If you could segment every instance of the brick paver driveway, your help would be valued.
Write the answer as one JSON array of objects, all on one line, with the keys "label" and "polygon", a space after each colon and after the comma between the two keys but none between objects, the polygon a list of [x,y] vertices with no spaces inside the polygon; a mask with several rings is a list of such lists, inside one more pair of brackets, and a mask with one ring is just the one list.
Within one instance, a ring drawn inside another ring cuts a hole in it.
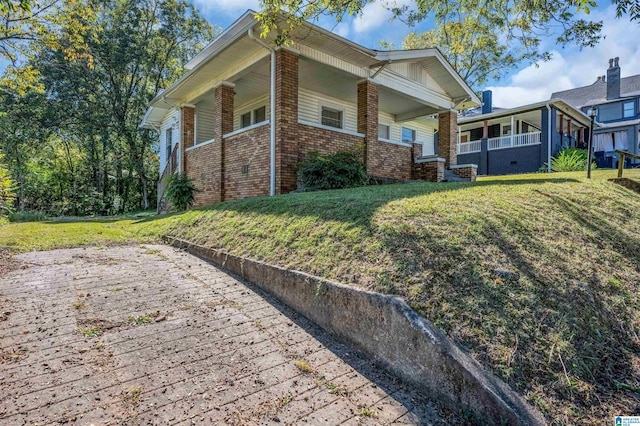
[{"label": "brick paver driveway", "polygon": [[0,278],[0,424],[7,424],[233,424],[444,424],[434,406],[376,369],[360,355],[264,294],[193,256],[166,246],[87,248],[28,253],[15,257],[23,266]]}]

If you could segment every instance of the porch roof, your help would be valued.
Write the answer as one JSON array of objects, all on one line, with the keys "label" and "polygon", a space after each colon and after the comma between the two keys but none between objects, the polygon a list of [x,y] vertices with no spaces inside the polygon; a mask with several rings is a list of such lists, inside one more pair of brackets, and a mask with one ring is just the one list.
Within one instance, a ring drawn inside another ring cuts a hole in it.
[{"label": "porch roof", "polygon": [[[428,49],[400,51],[379,51],[367,48],[305,21],[301,26],[292,31],[293,45],[302,44],[318,51],[327,53],[332,57],[355,66],[354,71],[359,78],[371,78],[381,68],[391,63],[406,62],[416,63],[423,67],[439,86],[445,91],[447,95],[437,95],[450,99],[451,107],[466,108],[481,104],[478,97],[436,48]],[[247,34],[250,28],[258,35],[260,28],[254,12],[250,9],[185,65],[187,72],[166,90],[157,94],[150,103],[150,107],[140,127],[153,127],[168,110],[185,102],[191,102],[190,97],[194,97],[210,89],[215,82],[210,80],[222,73],[222,65],[228,68],[233,63],[237,64],[236,70],[243,63],[248,64],[268,55],[268,51],[249,38]],[[268,43],[273,43],[275,36],[273,32],[264,40]],[[282,15],[282,21],[286,20],[286,16]],[[220,60],[213,61],[214,57]]]},{"label": "porch roof", "polygon": [[[470,124],[487,120],[503,118],[536,110],[546,107],[547,105],[552,106],[560,113],[564,114],[585,127],[590,126],[590,118],[580,110],[573,107],[563,101],[556,100],[552,101],[544,101],[509,109],[502,109],[498,111],[490,113],[477,115],[472,117],[461,117],[457,120],[459,125]],[[595,127],[600,127],[599,123],[595,122]]]}]

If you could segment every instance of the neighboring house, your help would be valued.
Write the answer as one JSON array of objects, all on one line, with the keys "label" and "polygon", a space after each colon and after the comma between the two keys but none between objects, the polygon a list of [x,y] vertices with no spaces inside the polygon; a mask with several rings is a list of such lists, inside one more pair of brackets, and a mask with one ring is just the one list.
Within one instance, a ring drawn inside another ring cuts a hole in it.
[{"label": "neighboring house", "polygon": [[[462,176],[475,177],[475,167],[456,168],[457,111],[479,105],[480,100],[436,49],[405,51],[379,51],[368,49],[311,24],[305,24],[293,33],[293,43],[287,47],[271,49],[275,33],[264,39],[258,38],[261,30],[253,11],[248,11],[187,64],[188,73],[153,99],[141,125],[160,132],[160,171],[163,178],[177,171],[193,178],[200,191],[196,197],[196,206],[233,199],[287,193],[297,188],[296,168],[313,149],[328,154],[340,150],[364,147],[363,159],[370,175],[384,178],[442,180],[445,167]],[[437,153],[434,142],[434,129],[440,129]],[[159,182],[159,202],[163,194],[165,183]]]},{"label": "neighboring house", "polygon": [[558,153],[563,147],[577,147],[584,146],[585,136],[589,131],[590,118],[581,111],[560,100],[537,103],[509,109],[493,108],[491,91],[484,91],[483,96],[483,104],[481,108],[466,111],[458,117],[459,128],[457,152],[459,164],[468,163],[478,164],[477,173],[481,175],[500,175],[535,172],[543,168],[549,169],[550,158]]},{"label": "neighboring house", "polygon": [[586,113],[591,107],[595,107],[597,111],[596,120],[602,125],[594,130],[594,148],[596,161],[600,167],[617,167],[618,156],[614,151],[618,149],[640,154],[640,75],[620,78],[619,58],[609,59],[609,66],[606,77],[602,75],[591,85],[565,91],[553,93],[551,97],[551,101],[560,100]]}]

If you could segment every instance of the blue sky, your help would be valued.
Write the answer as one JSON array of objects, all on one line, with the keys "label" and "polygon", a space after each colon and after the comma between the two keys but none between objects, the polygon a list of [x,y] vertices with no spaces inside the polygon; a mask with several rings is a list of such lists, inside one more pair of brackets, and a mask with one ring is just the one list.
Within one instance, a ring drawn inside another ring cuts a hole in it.
[{"label": "blue sky", "polygon": [[[603,40],[594,48],[580,49],[573,45],[557,46],[553,37],[546,38],[542,47],[553,54],[551,61],[534,64],[525,63],[498,82],[490,82],[487,88],[493,91],[494,105],[502,107],[514,107],[549,99],[551,93],[591,84],[596,81],[597,76],[606,74],[609,58],[619,56],[622,77],[640,74],[640,24],[630,22],[627,18],[615,19],[615,7],[608,2],[601,2],[607,6],[594,8],[589,18],[603,21]],[[424,31],[429,29],[429,22],[424,22],[414,28],[410,28],[398,20],[390,22],[391,13],[382,6],[382,0],[365,6],[362,16],[348,19],[337,25],[334,20],[326,18],[319,24],[342,36],[370,48],[379,48],[379,40],[385,40],[393,43],[397,48],[401,47],[402,39],[411,31]],[[259,0],[191,0],[202,14],[213,24],[226,28],[248,9],[259,10]],[[394,0],[399,4],[413,4],[413,0]],[[0,71],[7,65],[6,61],[0,60]]]},{"label": "blue sky", "polygon": [[[621,75],[625,76],[640,74],[640,24],[630,22],[627,18],[615,19],[615,7],[608,2],[604,2],[607,6],[594,8],[588,19],[603,20],[603,39],[597,47],[580,50],[574,45],[562,46],[556,45],[554,37],[544,39],[543,48],[553,53],[551,61],[534,64],[525,63],[498,82],[492,82],[486,87],[493,91],[494,106],[512,107],[549,99],[552,92],[588,85],[596,81],[597,76],[606,74],[609,58],[620,56]],[[399,21],[389,22],[391,15],[379,2],[366,5],[361,17],[348,19],[338,25],[332,19],[325,19],[319,24],[348,39],[370,48],[379,48],[379,41],[384,40],[394,43],[397,48],[401,47],[402,39],[411,31],[424,31],[430,29],[428,22],[421,23],[419,27],[411,28]],[[198,9],[211,23],[225,28],[248,9],[259,10],[258,0],[192,0]],[[412,4],[412,0],[395,0],[400,4]]]}]

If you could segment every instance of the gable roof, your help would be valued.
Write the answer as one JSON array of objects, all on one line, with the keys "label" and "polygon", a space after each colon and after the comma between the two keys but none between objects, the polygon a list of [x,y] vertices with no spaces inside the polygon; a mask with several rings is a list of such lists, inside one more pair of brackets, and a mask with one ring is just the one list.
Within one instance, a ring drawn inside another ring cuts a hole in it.
[{"label": "gable roof", "polygon": [[[437,48],[414,50],[380,51],[367,48],[308,22],[304,22],[291,33],[293,41],[324,52],[329,52],[331,56],[353,64],[362,69],[369,69],[371,74],[388,63],[411,62],[421,65],[447,93],[456,105],[464,104],[466,108],[482,104],[480,99],[448,62]],[[205,68],[215,57],[226,54],[228,47],[248,37],[247,33],[249,29],[259,32],[259,23],[255,17],[256,11],[248,10],[185,65],[187,72],[165,90],[158,93],[150,103],[150,107],[141,124],[142,127],[149,127],[151,122],[156,122],[167,110],[176,105],[176,101],[180,96],[181,88],[202,83],[203,76],[209,72],[199,75],[198,71]],[[276,36],[272,32],[265,41],[272,42]],[[287,20],[284,14],[281,19]]]},{"label": "gable roof", "polygon": [[602,80],[597,81],[591,85],[553,93],[550,100],[561,100],[575,107],[579,108],[611,102],[618,101],[631,96],[640,95],[640,75],[633,76],[625,77],[620,79],[620,98],[616,99],[607,100],[606,94],[607,86],[607,82]]}]

